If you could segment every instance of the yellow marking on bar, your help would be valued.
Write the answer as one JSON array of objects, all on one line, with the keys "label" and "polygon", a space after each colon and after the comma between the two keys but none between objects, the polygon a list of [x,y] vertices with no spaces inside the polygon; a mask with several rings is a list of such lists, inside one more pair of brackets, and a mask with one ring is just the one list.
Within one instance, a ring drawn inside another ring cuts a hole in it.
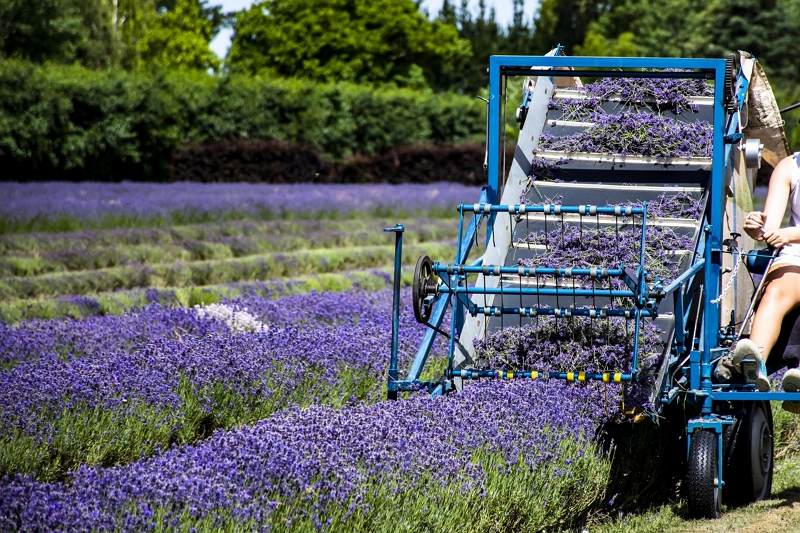
[{"label": "yellow marking on bar", "polygon": [[566,376],[567,381],[574,381],[574,372],[568,372],[567,371]]},{"label": "yellow marking on bar", "polygon": [[614,374],[614,382],[616,383],[620,383],[622,379],[622,374],[618,372]]},{"label": "yellow marking on bar", "polygon": [[583,382],[587,379],[586,378],[585,372],[581,371],[578,376],[578,381]]},{"label": "yellow marking on bar", "polygon": [[507,377],[508,379],[512,379],[514,378],[514,374],[513,371],[508,371],[507,373]]},{"label": "yellow marking on bar", "polygon": [[610,375],[608,372],[604,372],[602,376],[602,380],[605,384],[606,383],[610,382]]},{"label": "yellow marking on bar", "polygon": [[531,374],[531,378],[532,380],[536,380],[538,377],[538,371],[532,371]]}]

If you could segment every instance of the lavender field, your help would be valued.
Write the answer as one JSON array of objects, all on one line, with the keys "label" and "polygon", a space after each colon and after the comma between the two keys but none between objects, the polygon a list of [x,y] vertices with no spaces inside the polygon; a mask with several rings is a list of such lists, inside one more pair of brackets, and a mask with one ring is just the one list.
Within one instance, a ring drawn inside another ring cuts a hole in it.
[{"label": "lavender field", "polygon": [[[393,238],[381,229],[397,222],[407,222],[399,343],[401,367],[406,368],[426,329],[413,318],[408,287],[414,259],[421,254],[452,258],[457,232],[455,204],[476,201],[478,189],[446,183],[423,185],[262,185],[9,183],[0,186],[5,201],[0,209],[0,530],[126,530],[427,531],[431,530],[508,531],[568,530],[612,526],[614,514],[640,509],[660,471],[658,441],[611,440],[611,431],[631,431],[656,415],[649,391],[665,347],[655,324],[648,321],[640,330],[639,384],[567,383],[556,380],[470,383],[461,393],[433,398],[423,392],[407,393],[401,402],[384,401],[391,328]],[[574,135],[542,138],[546,148],[559,151],[590,150],[624,154],[702,156],[708,153],[709,125],[699,122],[688,125],[656,113],[662,105],[676,113],[690,112],[687,96],[706,87],[599,84],[583,89],[590,98],[564,104],[566,113],[593,120],[591,126]],[[561,371],[622,369],[630,362],[632,336],[624,320],[538,319],[490,334],[476,343],[476,364],[508,370],[530,367]],[[516,237],[515,245],[544,250],[518,261],[523,266],[610,266],[639,261],[639,234],[598,227],[592,235],[563,221]],[[649,273],[667,282],[679,273],[672,251],[692,248],[691,238],[667,227],[647,226],[644,259]],[[681,194],[663,195],[651,203],[653,216],[698,218],[703,208],[698,199]],[[607,91],[621,95],[627,105],[656,100],[657,106],[611,118],[591,99]],[[446,339],[439,338],[422,379],[438,378],[446,365]],[[775,436],[788,455],[798,425],[778,415]],[[681,501],[668,493],[666,500],[680,516]],[[543,171],[534,166],[532,181],[550,179]]]},{"label": "lavender field", "polygon": [[[388,186],[303,187],[328,203],[326,209],[304,210],[302,187],[91,184],[72,188],[59,184],[4,184],[4,232],[0,238],[0,317],[0,529],[158,529],[180,527],[207,529],[387,529],[402,519],[413,530],[430,520],[475,527],[468,510],[485,505],[480,521],[487,527],[538,529],[583,520],[602,498],[611,465],[594,448],[597,429],[613,415],[619,390],[612,387],[577,388],[555,383],[477,386],[462,395],[433,400],[422,394],[397,403],[382,402],[391,325],[389,280],[393,246],[381,229],[399,219],[405,199],[419,212],[408,221],[406,261],[423,252],[442,257],[452,254],[455,230],[449,207],[476,198],[477,190],[447,183],[400,189]],[[410,313],[409,293],[404,288],[400,340],[401,363],[406,365],[424,331]],[[270,205],[296,202],[299,216],[280,216]],[[437,345],[429,374],[443,368],[444,344]],[[569,511],[559,508],[567,496],[572,503]]]}]

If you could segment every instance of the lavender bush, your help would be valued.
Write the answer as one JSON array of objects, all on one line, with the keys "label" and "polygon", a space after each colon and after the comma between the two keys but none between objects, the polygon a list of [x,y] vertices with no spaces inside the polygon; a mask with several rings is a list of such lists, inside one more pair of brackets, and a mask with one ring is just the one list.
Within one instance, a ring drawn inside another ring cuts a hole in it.
[{"label": "lavender bush", "polygon": [[[32,529],[151,530],[158,524],[169,529],[201,523],[207,528],[282,529],[305,530],[311,526],[350,529],[353,525],[398,527],[406,520],[428,520],[440,515],[449,526],[485,523],[492,526],[530,528],[561,527],[580,519],[601,494],[608,475],[607,464],[598,460],[588,442],[606,417],[601,407],[615,391],[605,386],[576,387],[554,382],[471,386],[458,395],[435,399],[423,398],[336,410],[322,407],[284,410],[251,427],[219,432],[198,446],[184,446],[127,466],[109,469],[81,467],[63,483],[41,483],[20,475],[0,480],[0,529]],[[477,517],[472,505],[491,504]],[[422,510],[412,505],[427,502]]]},{"label": "lavender bush", "polygon": [[[376,399],[381,393],[391,331],[389,291],[374,293],[355,292],[336,294],[313,294],[276,300],[242,299],[235,304],[266,326],[259,332],[244,333],[230,329],[225,321],[201,316],[197,311],[152,306],[130,315],[73,321],[34,321],[15,328],[3,327],[0,356],[5,369],[0,374],[0,472],[28,471],[50,479],[81,463],[111,464],[124,462],[176,442],[189,442],[209,434],[215,427],[229,427],[262,418],[287,405],[321,403],[341,405],[357,400]],[[402,314],[400,347],[404,359],[417,348],[422,331],[409,312]]]}]

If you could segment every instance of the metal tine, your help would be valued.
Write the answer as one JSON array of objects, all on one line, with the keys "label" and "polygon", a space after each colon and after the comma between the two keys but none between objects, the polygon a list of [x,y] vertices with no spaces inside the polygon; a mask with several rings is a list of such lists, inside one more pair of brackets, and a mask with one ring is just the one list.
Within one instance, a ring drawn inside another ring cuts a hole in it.
[{"label": "metal tine", "polygon": [[[486,288],[486,275],[483,275],[484,303],[484,308],[488,307]],[[488,330],[488,325],[489,317],[484,314],[484,338],[488,337],[487,336]]]},{"label": "metal tine", "polygon": [[[518,285],[520,290],[519,299],[519,307],[522,308],[523,306],[522,282],[522,276],[523,275],[519,274],[519,281]],[[520,312],[519,317],[519,326],[521,329],[522,325],[522,315]]]},{"label": "metal tine", "polygon": [[[539,341],[540,319],[538,312],[536,315],[536,326],[535,328],[536,332],[536,336],[537,344]],[[537,308],[541,308],[540,294],[537,291],[536,299],[537,297]],[[537,289],[540,287],[539,274],[537,273],[535,274],[536,280],[536,285]]]},{"label": "metal tine", "polygon": [[[504,306],[503,281],[503,276],[501,275],[499,276],[500,296],[500,300],[501,300],[500,304],[501,311]],[[500,312],[500,330],[502,331],[504,328],[504,313]]]}]

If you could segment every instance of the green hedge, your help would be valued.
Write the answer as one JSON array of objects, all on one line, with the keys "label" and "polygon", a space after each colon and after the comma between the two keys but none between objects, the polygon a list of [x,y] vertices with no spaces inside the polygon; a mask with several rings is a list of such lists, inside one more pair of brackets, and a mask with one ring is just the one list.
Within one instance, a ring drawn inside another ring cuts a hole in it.
[{"label": "green hedge", "polygon": [[355,154],[379,154],[397,146],[425,143],[457,143],[482,137],[485,123],[483,103],[465,96],[390,88],[380,88],[347,84],[322,84],[301,80],[272,79],[264,77],[221,77],[187,72],[155,74],[90,70],[77,66],[35,65],[10,59],[0,62],[0,165],[4,179],[168,179],[170,155],[182,145],[240,139],[272,139],[308,146],[328,159],[340,160]]}]

